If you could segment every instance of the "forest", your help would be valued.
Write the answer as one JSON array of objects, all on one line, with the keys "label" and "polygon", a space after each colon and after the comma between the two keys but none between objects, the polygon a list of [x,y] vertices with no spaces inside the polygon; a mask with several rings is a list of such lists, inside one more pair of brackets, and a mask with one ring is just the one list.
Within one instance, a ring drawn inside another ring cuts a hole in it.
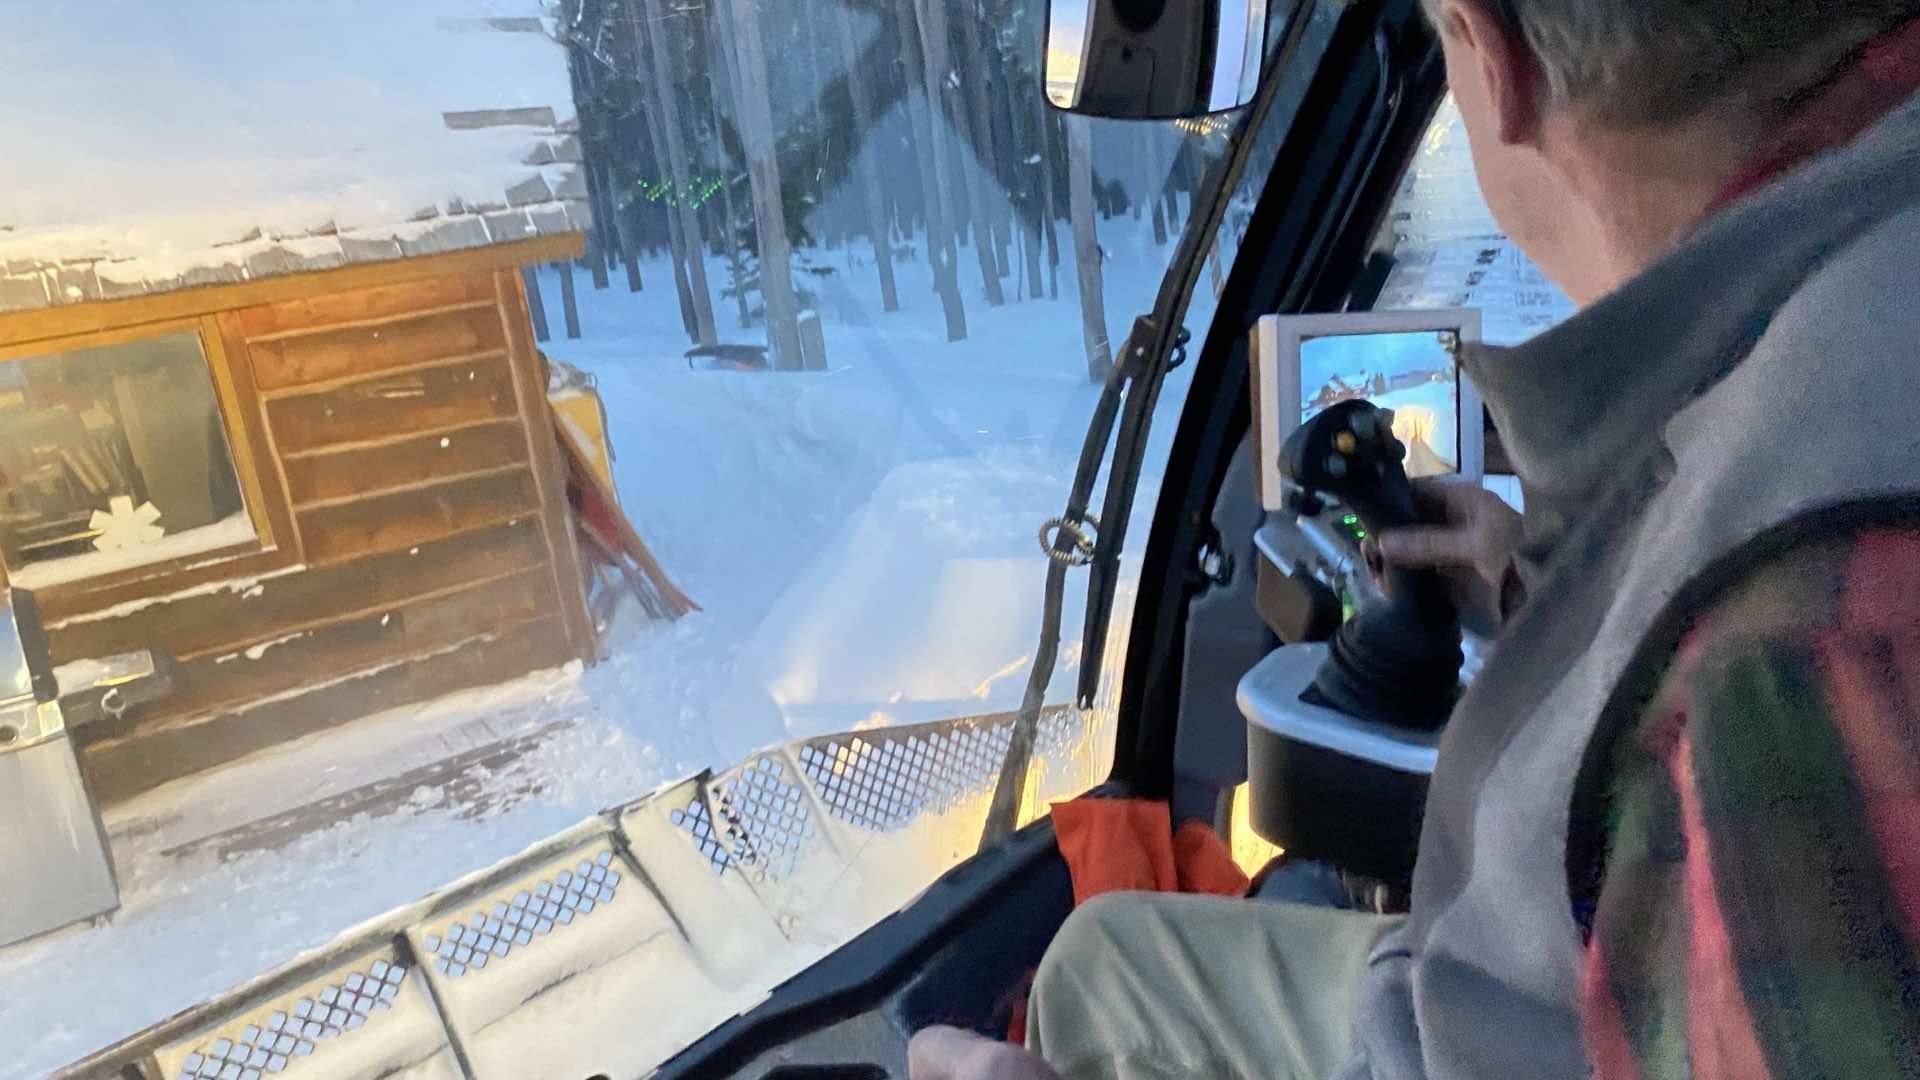
[{"label": "forest", "polygon": [[[950,343],[968,338],[968,307],[1059,298],[1063,272],[1077,284],[1088,379],[1103,382],[1111,368],[1100,222],[1131,216],[1163,247],[1178,237],[1214,157],[1224,152],[1221,124],[1119,124],[1063,115],[1046,104],[1039,69],[1043,0],[562,0],[556,20],[569,57],[594,219],[584,263],[595,288],[607,288],[623,270],[627,289],[673,288],[693,355],[708,355],[785,371],[827,367],[815,303],[817,278],[848,271],[822,257],[835,249],[853,255],[885,313],[901,309],[898,263],[925,260]],[[714,312],[730,308],[733,326],[763,328],[767,347],[733,341]],[[641,257],[669,252],[673,282],[642,281]],[[578,334],[571,267],[560,279],[570,332]]]}]

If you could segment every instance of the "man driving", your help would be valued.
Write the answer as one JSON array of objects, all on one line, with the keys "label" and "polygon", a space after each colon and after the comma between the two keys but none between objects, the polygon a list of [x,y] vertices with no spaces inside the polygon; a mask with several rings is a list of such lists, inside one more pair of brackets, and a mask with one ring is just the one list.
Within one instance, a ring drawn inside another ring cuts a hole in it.
[{"label": "man driving", "polygon": [[1880,1077],[1920,1075],[1920,423],[1920,0],[1428,0],[1488,206],[1505,231],[1583,310],[1565,324],[1517,348],[1476,347],[1462,358],[1485,398],[1526,492],[1524,520],[1475,487],[1426,487],[1433,525],[1379,537],[1388,562],[1445,569],[1504,621],[1498,649],[1454,713],[1432,782],[1408,917],[1281,902],[1135,894],[1101,896],[1075,911],[1047,953],[1031,993],[1027,1051],[945,1028],[922,1032],[911,1048],[915,1080],[1086,1078]]}]

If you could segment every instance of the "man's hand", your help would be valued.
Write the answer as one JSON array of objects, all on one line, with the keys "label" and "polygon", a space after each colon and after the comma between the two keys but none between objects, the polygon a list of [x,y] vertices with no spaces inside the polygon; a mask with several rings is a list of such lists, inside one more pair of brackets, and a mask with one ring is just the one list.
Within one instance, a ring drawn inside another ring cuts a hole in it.
[{"label": "man's hand", "polygon": [[1414,481],[1415,498],[1420,519],[1434,524],[1381,531],[1376,540],[1378,555],[1386,563],[1404,569],[1436,569],[1447,581],[1466,628],[1485,637],[1496,633],[1502,621],[1502,588],[1509,565],[1521,539],[1521,517],[1503,499],[1474,482],[1438,476]]},{"label": "man's hand", "polygon": [[1058,1074],[1036,1055],[1011,1044],[986,1038],[971,1032],[951,1027],[937,1026],[924,1029],[914,1036],[909,1047],[909,1080],[1061,1080]]}]

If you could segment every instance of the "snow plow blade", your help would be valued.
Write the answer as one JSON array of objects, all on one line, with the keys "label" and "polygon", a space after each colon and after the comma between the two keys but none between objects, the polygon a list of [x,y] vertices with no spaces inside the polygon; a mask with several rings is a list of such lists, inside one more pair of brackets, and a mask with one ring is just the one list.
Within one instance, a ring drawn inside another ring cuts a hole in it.
[{"label": "snow plow blade", "polygon": [[645,611],[654,617],[674,619],[701,608],[674,584],[619,506],[615,493],[591,464],[592,458],[570,425],[556,411],[553,424],[566,467],[569,496],[578,526],[596,558],[616,566],[630,582]]},{"label": "snow plow blade", "polygon": [[[342,1078],[484,1078],[635,1076],[649,1074],[714,1027],[762,1002],[776,987],[906,904],[975,849],[1014,720],[1006,714],[813,737],[765,750],[721,774],[705,772],[599,814],[510,858],[340,935],[326,946],[73,1064],[57,1076],[141,1080],[259,1075]],[[1043,711],[1022,821],[1100,782],[1111,764],[1111,735],[1103,712],[1054,707]]]}]

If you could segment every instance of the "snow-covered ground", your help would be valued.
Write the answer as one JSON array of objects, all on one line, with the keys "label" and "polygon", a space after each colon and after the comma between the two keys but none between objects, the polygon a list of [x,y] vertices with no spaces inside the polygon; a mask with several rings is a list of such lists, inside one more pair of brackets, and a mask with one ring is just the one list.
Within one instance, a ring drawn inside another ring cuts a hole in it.
[{"label": "snow-covered ground", "polygon": [[[674,578],[704,610],[670,625],[622,611],[605,661],[587,670],[563,669],[381,715],[159,790],[114,810],[108,824],[123,891],[123,908],[99,926],[74,927],[0,953],[0,1077],[36,1076],[311,949],[351,926],[657,785],[788,737],[886,723],[996,712],[1018,705],[1038,632],[1044,560],[1035,533],[1062,505],[1098,388],[1088,384],[1072,273],[1062,274],[1062,297],[991,308],[970,292],[968,341],[946,343],[925,263],[900,264],[901,313],[882,313],[860,250],[820,253],[838,272],[820,288],[831,370],[807,374],[691,371],[665,262],[643,262],[647,291],[593,290],[583,271],[577,281],[584,337],[564,340],[555,271],[541,272],[557,357],[593,373],[608,408],[622,503]],[[1149,308],[1169,251],[1127,219],[1106,223],[1108,317],[1116,343],[1135,315]],[[1070,587],[1061,664],[1050,698],[1071,697],[1082,598]],[[723,340],[764,341],[764,330],[737,327],[731,305],[715,297]],[[1158,456],[1144,481],[1142,508],[1152,507]],[[1182,384],[1163,397],[1163,419],[1180,405]]]},{"label": "snow-covered ground", "polygon": [[[768,740],[876,723],[998,711],[1018,704],[1037,631],[1044,563],[1036,537],[1041,522],[1060,511],[1098,391],[1086,378],[1077,302],[1063,276],[1061,300],[969,306],[970,337],[947,344],[923,263],[901,266],[903,312],[879,313],[868,267],[847,268],[841,252],[841,270],[823,290],[831,371],[805,374],[689,370],[677,317],[667,325],[622,289],[580,292],[584,339],[550,341],[548,354],[594,372],[609,406],[622,503],[674,577],[705,609],[702,616],[662,630],[646,647],[670,653],[673,661],[646,665],[662,681],[649,696],[686,702],[698,760],[730,760]],[[1147,242],[1136,259],[1109,262],[1107,313],[1116,342],[1132,316],[1150,306],[1165,254]],[[720,307],[723,340],[762,340],[757,330],[739,331],[730,307]],[[547,282],[549,315],[558,331],[556,289]],[[1065,625],[1080,622],[1076,595]]]}]

